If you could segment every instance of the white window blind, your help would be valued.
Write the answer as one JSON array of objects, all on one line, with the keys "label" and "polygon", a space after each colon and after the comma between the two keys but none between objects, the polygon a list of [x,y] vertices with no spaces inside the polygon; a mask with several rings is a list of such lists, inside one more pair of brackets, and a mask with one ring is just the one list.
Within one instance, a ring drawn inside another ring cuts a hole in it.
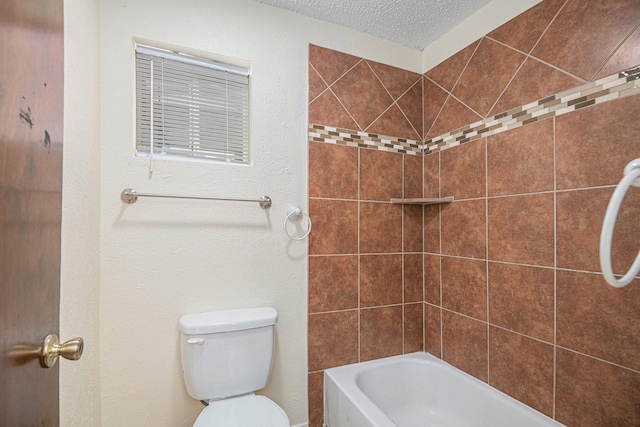
[{"label": "white window blind", "polygon": [[136,145],[137,155],[155,155],[200,158],[245,164],[249,164],[249,73],[248,69],[205,59],[138,45],[136,49]]}]

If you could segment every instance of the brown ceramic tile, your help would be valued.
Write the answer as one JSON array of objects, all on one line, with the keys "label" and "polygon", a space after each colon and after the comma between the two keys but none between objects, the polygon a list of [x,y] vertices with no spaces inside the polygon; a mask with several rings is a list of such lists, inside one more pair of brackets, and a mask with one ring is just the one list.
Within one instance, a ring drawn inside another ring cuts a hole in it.
[{"label": "brown ceramic tile", "polygon": [[606,283],[601,275],[560,270],[557,273],[557,339],[558,345],[640,371],[640,358],[638,354],[640,343],[640,279],[635,280],[624,288],[613,288]]},{"label": "brown ceramic tile", "polygon": [[440,64],[428,71],[425,76],[431,79],[450,92],[458,78],[463,71],[474,52],[480,40],[478,40],[468,46],[450,57]]},{"label": "brown ceramic tile", "polygon": [[579,86],[584,82],[577,79],[547,65],[533,58],[528,58],[507,87],[505,91],[491,111],[489,115],[495,115],[508,110],[543,98],[550,95]]},{"label": "brown ceramic tile", "polygon": [[426,77],[423,80],[423,135],[427,135],[443,107],[449,95],[449,94]]},{"label": "brown ceramic tile", "polygon": [[358,308],[358,256],[312,256],[308,258],[309,266],[309,274],[308,283],[309,303],[308,312],[311,313]]},{"label": "brown ceramic tile", "polygon": [[356,254],[358,250],[358,202],[309,199],[309,214],[313,219],[313,231],[309,237],[309,255],[328,254]]},{"label": "brown ceramic tile", "polygon": [[450,255],[484,259],[486,256],[486,202],[483,198],[482,200],[457,201],[448,204],[442,205],[442,253]]},{"label": "brown ceramic tile", "polygon": [[423,308],[424,310],[424,351],[425,351],[439,358],[442,358],[441,351],[441,308],[428,304],[424,304]]},{"label": "brown ceramic tile", "polygon": [[[557,259],[558,267],[565,268],[600,272],[599,253],[600,234],[606,210],[614,188],[597,188],[595,189],[561,192],[557,193]],[[634,188],[627,193],[619,213],[614,231],[612,250],[613,272],[623,275],[631,265],[638,251],[638,241],[636,237],[640,232],[640,191]]]},{"label": "brown ceramic tile", "polygon": [[489,384],[505,393],[548,416],[553,417],[554,367],[554,349],[552,345],[531,339],[514,333],[491,327],[490,332],[489,355]]},{"label": "brown ceramic tile", "polygon": [[313,101],[314,99],[327,89],[327,86],[313,67],[309,64],[309,102]]},{"label": "brown ceramic tile", "polygon": [[544,31],[566,0],[545,0],[517,16],[490,33],[489,32],[488,36],[526,53],[529,53]]},{"label": "brown ceramic tile", "polygon": [[410,90],[397,101],[397,104],[408,119],[418,135],[417,139],[420,140],[423,134],[423,89],[421,80],[419,80]]},{"label": "brown ceramic tile", "polygon": [[423,169],[422,171],[423,156],[418,156],[405,154],[403,155],[404,165],[403,188],[403,198],[418,198],[422,197],[423,191]]},{"label": "brown ceramic tile", "polygon": [[486,38],[483,39],[452,93],[460,100],[484,117],[488,114],[493,105],[525,59],[525,56],[518,52]]},{"label": "brown ceramic tile", "polygon": [[466,125],[473,123],[482,119],[478,114],[470,109],[455,98],[450,95],[437,118],[425,136],[426,139],[432,138],[452,131]]},{"label": "brown ceramic tile", "polygon": [[384,86],[396,101],[401,96],[421,78],[420,74],[399,68],[376,62],[368,60],[366,61]]},{"label": "brown ceramic tile", "polygon": [[403,175],[403,155],[401,154],[375,150],[365,149],[360,149],[360,200],[373,200],[389,202],[390,198],[401,198],[403,189],[402,181]]},{"label": "brown ceramic tile", "polygon": [[327,84],[331,85],[342,75],[362,59],[357,57],[333,50],[310,44],[309,47],[309,61],[315,68]]},{"label": "brown ceramic tile", "polygon": [[618,426],[640,426],[640,374],[568,351],[558,348],[557,355],[556,420],[568,426],[601,427]]},{"label": "brown ceramic tile", "polygon": [[533,195],[506,197],[488,200],[488,242],[489,260],[495,260],[545,266],[553,266],[554,262],[554,199],[553,194],[537,194]]},{"label": "brown ceramic tile", "polygon": [[443,360],[449,363],[483,381],[487,381],[488,360],[487,347],[487,324],[458,314],[443,310],[442,340],[443,352]]},{"label": "brown ceramic tile", "polygon": [[358,199],[358,148],[349,147],[326,143],[316,142],[309,142],[309,197],[337,198],[342,199]]},{"label": "brown ceramic tile", "polygon": [[435,153],[423,157],[424,179],[424,197],[435,198],[440,197],[439,183],[440,169],[440,157],[441,153]]},{"label": "brown ceramic tile", "polygon": [[442,307],[483,321],[487,320],[487,286],[486,261],[482,261],[459,258],[442,257],[441,265],[442,285]]},{"label": "brown ceramic tile", "polygon": [[316,427],[323,427],[324,411],[323,398],[324,372],[316,372],[308,374],[308,390],[309,412],[309,426]]},{"label": "brown ceramic tile", "polygon": [[637,119],[640,115],[640,96],[633,96],[605,103],[556,118],[556,158],[557,189],[577,188],[617,184],[623,176],[623,170],[628,162],[640,156],[640,146],[637,133]]},{"label": "brown ceramic tile", "polygon": [[434,255],[430,255],[424,254],[424,301],[436,305],[440,305],[441,285],[441,277],[440,256]]},{"label": "brown ceramic tile", "polygon": [[414,304],[404,304],[404,354],[408,353],[422,351],[424,346],[423,343],[423,303],[418,303]]},{"label": "brown ceramic tile", "polygon": [[404,272],[403,276],[404,284],[404,303],[422,302],[424,300],[423,293],[423,254],[406,254],[402,256],[404,261],[403,266]]},{"label": "brown ceramic tile", "polygon": [[624,38],[640,20],[640,9],[637,4],[637,0],[621,0],[611,1],[591,0],[569,0],[567,4],[562,10],[532,52],[532,55],[586,80],[590,79]]},{"label": "brown ceramic tile", "polygon": [[350,129],[359,129],[353,119],[340,103],[331,91],[327,90],[309,104],[309,122],[311,123]]},{"label": "brown ceramic tile", "polygon": [[554,271],[549,269],[489,262],[489,323],[552,343],[554,342]]},{"label": "brown ceramic tile", "polygon": [[504,195],[549,191],[554,189],[554,153],[553,120],[547,120],[541,122],[529,124],[507,132],[488,137],[487,154],[488,169],[487,174],[489,196]]},{"label": "brown ceramic tile", "polygon": [[440,253],[440,241],[441,237],[440,232],[440,205],[428,205],[423,207],[424,229],[424,251],[428,253]]},{"label": "brown ceramic tile", "polygon": [[324,369],[358,362],[358,310],[347,311],[309,315],[308,344],[309,371],[316,371]]},{"label": "brown ceramic tile", "polygon": [[637,28],[631,36],[618,48],[614,54],[592,80],[596,80],[638,65],[640,62],[640,49],[638,48],[640,45],[640,28]]},{"label": "brown ceramic tile", "polygon": [[411,205],[407,204],[402,207],[403,213],[403,252],[423,252],[423,213],[422,206],[418,205]]},{"label": "brown ceramic tile", "polygon": [[359,242],[360,253],[389,253],[400,252],[402,249],[402,205],[386,203],[372,203],[360,202],[360,219]]},{"label": "brown ceramic tile", "polygon": [[342,77],[331,87],[333,91],[358,124],[360,129],[365,129],[391,105],[393,100],[382,85],[371,69],[365,62],[361,62]]},{"label": "brown ceramic tile", "polygon": [[486,139],[479,139],[457,147],[443,151],[441,154],[441,164],[440,183],[441,193],[445,196],[454,196],[455,200],[484,197],[486,196]]},{"label": "brown ceramic tile", "polygon": [[403,283],[402,255],[362,255],[360,258],[360,307],[367,307],[397,304],[402,303]]},{"label": "brown ceramic tile", "polygon": [[360,310],[360,360],[364,361],[402,354],[403,347],[402,328],[403,330],[402,305],[367,309]]},{"label": "brown ceramic tile", "polygon": [[395,103],[379,117],[369,126],[365,128],[366,132],[403,138],[414,140],[420,140],[419,132],[415,130],[405,115]]}]

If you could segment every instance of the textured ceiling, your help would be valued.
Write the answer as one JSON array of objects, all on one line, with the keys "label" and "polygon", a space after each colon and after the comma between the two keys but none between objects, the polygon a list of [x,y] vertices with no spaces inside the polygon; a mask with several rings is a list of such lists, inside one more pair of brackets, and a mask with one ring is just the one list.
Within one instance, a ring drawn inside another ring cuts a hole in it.
[{"label": "textured ceiling", "polygon": [[410,47],[422,50],[489,2],[491,0],[255,0],[260,2],[289,10],[324,21],[341,25]]}]

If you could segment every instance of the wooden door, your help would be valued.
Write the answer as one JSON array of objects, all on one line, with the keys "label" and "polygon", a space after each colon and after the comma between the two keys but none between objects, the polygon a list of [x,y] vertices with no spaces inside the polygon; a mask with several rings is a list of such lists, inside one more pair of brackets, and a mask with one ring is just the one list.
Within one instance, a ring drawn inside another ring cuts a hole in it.
[{"label": "wooden door", "polygon": [[0,0],[0,304],[0,426],[59,426],[58,379],[58,364],[49,369],[42,368],[36,355],[38,347],[49,333],[58,333],[59,323],[60,246],[63,117],[63,0]]}]

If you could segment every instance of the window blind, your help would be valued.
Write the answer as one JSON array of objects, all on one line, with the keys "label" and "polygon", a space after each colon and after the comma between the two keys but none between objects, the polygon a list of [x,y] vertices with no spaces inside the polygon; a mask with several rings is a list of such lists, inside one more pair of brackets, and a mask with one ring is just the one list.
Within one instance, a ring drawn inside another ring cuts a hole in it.
[{"label": "window blind", "polygon": [[136,155],[155,155],[200,158],[245,164],[249,164],[249,73],[247,69],[205,59],[138,45],[136,49]]}]

